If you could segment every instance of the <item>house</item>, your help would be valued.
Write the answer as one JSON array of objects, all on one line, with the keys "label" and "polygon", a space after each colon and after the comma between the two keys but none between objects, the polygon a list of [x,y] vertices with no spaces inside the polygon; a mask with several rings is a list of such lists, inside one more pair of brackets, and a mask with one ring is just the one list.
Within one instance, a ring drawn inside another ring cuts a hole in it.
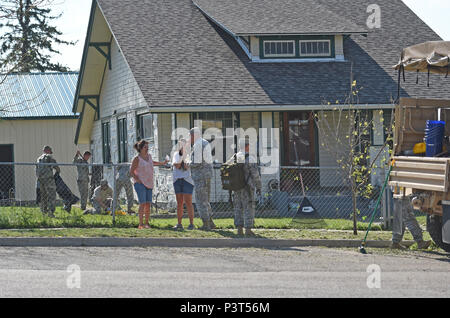
[{"label": "house", "polygon": [[[73,135],[75,134],[79,115],[72,113],[72,107],[78,76],[78,72],[69,72],[65,73],[43,73],[9,74],[0,85],[0,162],[34,163],[42,153],[43,145],[49,145],[53,148],[55,160],[62,163],[71,163],[77,149],[73,142]],[[15,165],[16,167],[0,165],[0,199],[13,197],[18,201],[31,201],[35,200],[36,179],[34,166]],[[76,190],[76,175],[62,167],[62,175],[71,189]]]},{"label": "house", "polygon": [[[149,139],[153,158],[161,160],[170,153],[175,142],[171,132],[177,128],[191,128],[196,120],[202,120],[203,129],[215,127],[225,132],[227,128],[257,128],[258,144],[262,143],[262,129],[269,129],[266,146],[279,155],[276,166],[335,167],[336,163],[321,145],[321,137],[312,117],[312,111],[328,108],[326,101],[344,101],[353,79],[363,88],[356,107],[363,108],[377,116],[383,108],[387,117],[397,96],[397,74],[391,67],[398,62],[402,48],[412,44],[441,39],[400,0],[161,0],[123,1],[93,0],[83,57],[73,107],[74,112],[81,113],[74,143],[90,145],[97,162],[127,162],[133,155],[132,145],[140,138]],[[430,89],[415,85],[415,78],[402,85],[401,96],[450,97],[450,91],[432,77]],[[170,172],[159,171],[156,188],[164,196],[171,191]],[[229,195],[220,190],[220,179],[217,173],[212,201],[227,200]],[[329,171],[318,171],[314,182],[320,182],[319,186],[333,186],[328,179]],[[263,175],[265,191],[272,180],[280,180],[279,170]],[[384,144],[384,135],[373,140],[374,150]],[[378,9],[379,23],[368,23]]]}]

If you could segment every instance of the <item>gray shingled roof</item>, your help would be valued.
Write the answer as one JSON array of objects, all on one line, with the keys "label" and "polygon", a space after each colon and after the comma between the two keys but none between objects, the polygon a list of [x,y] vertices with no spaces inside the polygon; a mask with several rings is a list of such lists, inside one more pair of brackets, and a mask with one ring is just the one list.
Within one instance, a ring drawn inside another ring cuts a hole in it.
[{"label": "gray shingled roof", "polygon": [[212,0],[192,0],[207,16],[221,24],[235,35],[249,35],[292,34],[336,34],[365,33],[367,32],[365,24],[361,25],[357,25],[351,20],[342,17],[342,15],[334,13],[328,7],[321,4],[316,0]]},{"label": "gray shingled roof", "polygon": [[[354,77],[363,88],[360,94],[360,103],[379,104],[390,103],[397,93],[397,74],[391,67],[398,62],[402,48],[414,44],[440,38],[399,0],[317,0],[322,6],[358,25],[365,25],[368,15],[367,6],[374,3],[380,5],[382,12],[382,28],[369,31],[368,36],[353,35],[344,40],[344,51],[347,62],[287,63],[252,63],[232,37],[206,18],[190,0],[97,0],[108,22],[147,102],[150,107],[167,106],[259,105],[318,105],[325,101],[342,100],[349,90],[351,61],[353,65]],[[402,92],[403,96],[434,98],[450,98],[450,81],[436,75],[431,76],[431,87],[427,89],[424,74],[420,84],[415,86],[415,76],[410,74]]]}]

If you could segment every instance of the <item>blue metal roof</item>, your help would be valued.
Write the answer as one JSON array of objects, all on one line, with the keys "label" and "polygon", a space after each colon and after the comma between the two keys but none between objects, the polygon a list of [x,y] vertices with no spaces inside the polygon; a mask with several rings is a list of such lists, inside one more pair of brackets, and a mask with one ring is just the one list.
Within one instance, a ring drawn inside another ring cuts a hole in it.
[{"label": "blue metal roof", "polygon": [[72,112],[73,101],[77,83],[78,76],[78,72],[66,72],[62,73],[41,73],[11,74],[7,76],[2,84],[3,77],[0,73],[0,119],[30,118],[63,117],[73,117],[77,115]]}]

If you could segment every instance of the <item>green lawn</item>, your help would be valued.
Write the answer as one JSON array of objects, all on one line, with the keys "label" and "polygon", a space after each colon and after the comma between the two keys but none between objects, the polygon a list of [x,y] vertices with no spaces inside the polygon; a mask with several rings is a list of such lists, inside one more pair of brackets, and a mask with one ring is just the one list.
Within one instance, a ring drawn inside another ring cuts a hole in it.
[{"label": "green lawn", "polygon": [[[14,207],[0,207],[0,229],[22,229],[57,228],[134,228],[138,226],[138,216],[134,215],[116,216],[116,222],[114,226],[112,216],[106,215],[83,215],[82,211],[77,208],[73,208],[70,214],[58,207],[55,213],[55,218],[51,218],[41,213],[38,208]],[[255,227],[259,229],[313,229],[336,230],[353,230],[353,224],[351,220],[337,219],[303,219],[281,218],[255,218]],[[151,218],[152,226],[157,229],[171,229],[177,222],[176,217],[170,218]],[[234,223],[232,218],[225,218],[223,219],[215,219],[214,221],[218,229],[234,229]],[[368,222],[358,222],[358,230],[363,231],[367,230]],[[372,224],[372,231],[382,231],[381,224]],[[200,219],[196,218],[195,224],[198,228],[202,223]],[[425,217],[418,217],[419,222],[425,224]],[[188,226],[187,219],[184,219],[185,225]]]},{"label": "green lawn", "polygon": [[[58,207],[54,218],[42,215],[38,208],[12,207],[0,207],[0,237],[119,237],[186,238],[238,238],[232,218],[214,219],[217,229],[213,231],[202,231],[197,229],[192,231],[176,231],[171,228],[177,223],[176,218],[150,218],[151,229],[137,230],[138,216],[116,216],[116,224],[113,226],[112,217],[108,215],[83,215],[80,209],[74,208],[70,214]],[[269,239],[344,239],[363,240],[369,223],[358,222],[358,235],[353,235],[351,220],[328,219],[316,220],[311,219],[269,218],[255,218],[255,225],[257,237]],[[379,224],[374,224],[367,240],[390,240],[392,235],[391,231],[384,231]],[[418,216],[418,221],[423,227],[426,222],[425,216]],[[195,223],[196,229],[203,224],[200,219],[196,218]],[[404,240],[412,240],[411,234],[407,230]],[[429,234],[424,231],[424,238],[430,240]],[[186,228],[189,223],[185,217],[183,224]],[[431,248],[438,251],[438,248],[433,244]]]},{"label": "green lawn", "polygon": [[[10,207],[0,207],[0,237],[170,237],[211,238],[237,237],[232,218],[215,219],[216,230],[208,232],[199,230],[178,232],[171,228],[177,223],[176,218],[151,218],[151,230],[137,230],[138,216],[116,216],[116,222],[114,226],[110,215],[83,215],[80,209],[74,208],[70,214],[58,207],[54,219],[41,214],[38,208]],[[255,231],[259,237],[274,239],[363,239],[369,223],[358,222],[358,236],[353,235],[352,228],[352,220],[326,219],[318,220],[308,219],[274,218],[256,218],[255,223]],[[370,240],[391,240],[391,231],[383,231],[379,224],[374,224],[368,238]],[[202,223],[200,219],[195,218],[195,226],[200,227]],[[420,224],[425,225],[425,217],[418,217]],[[412,240],[411,234],[407,232],[404,240]],[[183,221],[184,227],[189,226],[186,217]],[[429,235],[425,232],[425,238],[429,240]]]}]

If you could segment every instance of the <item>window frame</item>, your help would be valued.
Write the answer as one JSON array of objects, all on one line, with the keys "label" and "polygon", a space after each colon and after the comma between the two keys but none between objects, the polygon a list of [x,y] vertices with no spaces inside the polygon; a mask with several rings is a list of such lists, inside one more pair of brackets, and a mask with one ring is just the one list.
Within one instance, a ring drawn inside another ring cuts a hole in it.
[{"label": "window frame", "polygon": [[[151,143],[154,143],[154,137],[155,139],[154,132],[154,118],[152,113],[141,113],[143,114],[139,114],[136,116],[137,126],[137,139],[138,141],[143,140],[145,140]],[[143,120],[144,116],[150,116],[152,125],[151,130],[152,134],[151,137],[144,138],[143,135]]]},{"label": "window frame", "polygon": [[102,152],[103,162],[104,164],[108,164],[112,163],[111,152],[111,135],[110,122],[102,122],[101,124],[102,138]]},{"label": "window frame", "polygon": [[[266,58],[289,58],[296,57],[296,45],[295,40],[287,39],[285,40],[263,40],[263,56]],[[284,43],[284,42],[288,43],[292,43],[293,49],[293,53],[291,54],[266,54],[265,51],[265,44],[268,43],[280,43],[280,42]]]},{"label": "window frame", "polygon": [[127,123],[127,119],[128,118],[125,117],[117,119],[117,127],[118,155],[118,163],[123,163],[128,162],[128,144]]},{"label": "window frame", "polygon": [[[332,55],[331,46],[332,44],[330,39],[313,39],[309,40],[299,40],[299,55],[301,58],[310,57],[317,57],[324,58],[329,57]],[[321,42],[327,42],[329,47],[329,52],[325,54],[325,53],[314,53],[308,54],[310,53],[303,54],[301,48],[302,43],[318,43]]]},{"label": "window frame", "polygon": [[[259,36],[259,54],[258,56],[260,60],[296,60],[300,61],[315,60],[328,60],[336,58],[336,40],[335,36],[331,35],[290,35],[282,36]],[[264,42],[275,42],[277,41],[285,42],[288,41],[294,41],[294,47],[295,55],[290,56],[270,55],[265,55],[264,46]],[[318,42],[325,41],[329,41],[329,49],[330,51],[328,55],[300,55],[301,47],[301,42],[314,42],[312,41]]]}]

